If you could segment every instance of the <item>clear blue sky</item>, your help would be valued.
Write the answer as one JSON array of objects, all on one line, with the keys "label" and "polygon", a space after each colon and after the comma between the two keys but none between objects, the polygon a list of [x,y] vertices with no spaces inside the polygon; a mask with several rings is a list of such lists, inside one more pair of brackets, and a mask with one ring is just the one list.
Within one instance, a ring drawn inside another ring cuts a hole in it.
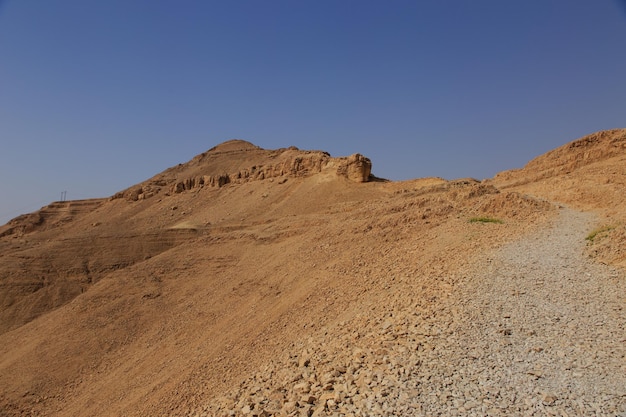
[{"label": "clear blue sky", "polygon": [[231,138],[242,138],[269,149],[293,145],[303,149],[323,149],[338,157],[358,152],[371,158],[375,175],[396,180],[430,176],[488,178],[505,169],[521,167],[530,159],[581,136],[603,129],[626,127],[626,6],[618,0],[410,0],[171,1],[157,0],[0,0],[0,223],[59,199],[66,189],[68,199],[109,196]]}]

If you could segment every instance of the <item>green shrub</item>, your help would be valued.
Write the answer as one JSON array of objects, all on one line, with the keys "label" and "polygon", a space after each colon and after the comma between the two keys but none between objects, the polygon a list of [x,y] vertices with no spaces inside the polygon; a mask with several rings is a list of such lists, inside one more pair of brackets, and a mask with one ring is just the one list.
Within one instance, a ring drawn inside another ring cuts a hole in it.
[{"label": "green shrub", "polygon": [[613,226],[606,225],[596,229],[591,232],[590,232],[586,238],[587,241],[593,242],[595,238],[599,235],[610,231],[616,228]]}]

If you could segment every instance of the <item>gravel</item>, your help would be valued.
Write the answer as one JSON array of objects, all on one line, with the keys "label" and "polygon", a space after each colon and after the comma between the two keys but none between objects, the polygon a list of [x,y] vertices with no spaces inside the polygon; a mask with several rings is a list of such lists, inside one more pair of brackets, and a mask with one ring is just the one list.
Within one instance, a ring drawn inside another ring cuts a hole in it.
[{"label": "gravel", "polygon": [[352,320],[295,346],[221,398],[208,400],[204,407],[188,411],[191,416],[226,415],[271,416],[541,416],[626,416],[626,281],[622,272],[584,257],[585,237],[595,221],[594,215],[563,208],[551,225],[537,233],[519,239],[478,260],[472,269],[455,278],[454,292],[431,309],[418,302],[406,305],[409,294],[400,291],[390,296],[389,307],[383,316],[373,317],[367,311]]}]

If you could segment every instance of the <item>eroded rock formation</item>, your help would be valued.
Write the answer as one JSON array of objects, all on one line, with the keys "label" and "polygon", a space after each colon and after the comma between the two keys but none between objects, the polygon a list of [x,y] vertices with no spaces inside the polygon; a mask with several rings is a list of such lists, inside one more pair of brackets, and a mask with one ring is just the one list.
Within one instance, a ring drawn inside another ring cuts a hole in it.
[{"label": "eroded rock formation", "polygon": [[205,187],[222,187],[228,184],[239,184],[259,180],[281,177],[302,177],[323,173],[330,173],[360,183],[369,181],[371,177],[371,160],[360,154],[354,154],[348,157],[332,158],[329,153],[321,151],[304,151],[294,147],[276,150],[265,150],[244,141],[234,140],[218,146],[196,157],[187,163],[176,166],[139,185],[116,194],[113,199],[120,198],[135,201],[149,198],[163,191],[174,194]]}]

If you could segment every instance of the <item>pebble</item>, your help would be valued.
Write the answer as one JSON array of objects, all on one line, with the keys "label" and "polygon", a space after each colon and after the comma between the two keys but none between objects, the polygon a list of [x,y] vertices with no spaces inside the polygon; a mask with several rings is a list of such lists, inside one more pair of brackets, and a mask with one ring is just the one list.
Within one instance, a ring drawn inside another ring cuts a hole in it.
[{"label": "pebble", "polygon": [[[282,378],[258,380],[255,375],[219,402],[207,398],[208,415],[226,415],[228,410],[239,410],[242,416],[264,409],[261,402],[236,408],[239,400],[253,397],[250,387],[258,386],[261,393],[274,393],[280,406],[273,416],[412,416],[435,415],[465,416],[548,415],[626,415],[624,359],[626,348],[623,338],[614,336],[625,334],[626,312],[622,307],[626,284],[614,279],[615,271],[583,257],[584,239],[591,227],[590,215],[563,208],[553,227],[540,231],[538,236],[521,239],[506,245],[469,271],[464,270],[452,295],[440,303],[432,303],[417,314],[415,306],[401,303],[406,294],[390,295],[389,306],[378,317],[368,312],[318,334],[293,348],[298,361],[277,359],[270,366],[281,371]],[[309,372],[302,382],[303,370]]]}]

